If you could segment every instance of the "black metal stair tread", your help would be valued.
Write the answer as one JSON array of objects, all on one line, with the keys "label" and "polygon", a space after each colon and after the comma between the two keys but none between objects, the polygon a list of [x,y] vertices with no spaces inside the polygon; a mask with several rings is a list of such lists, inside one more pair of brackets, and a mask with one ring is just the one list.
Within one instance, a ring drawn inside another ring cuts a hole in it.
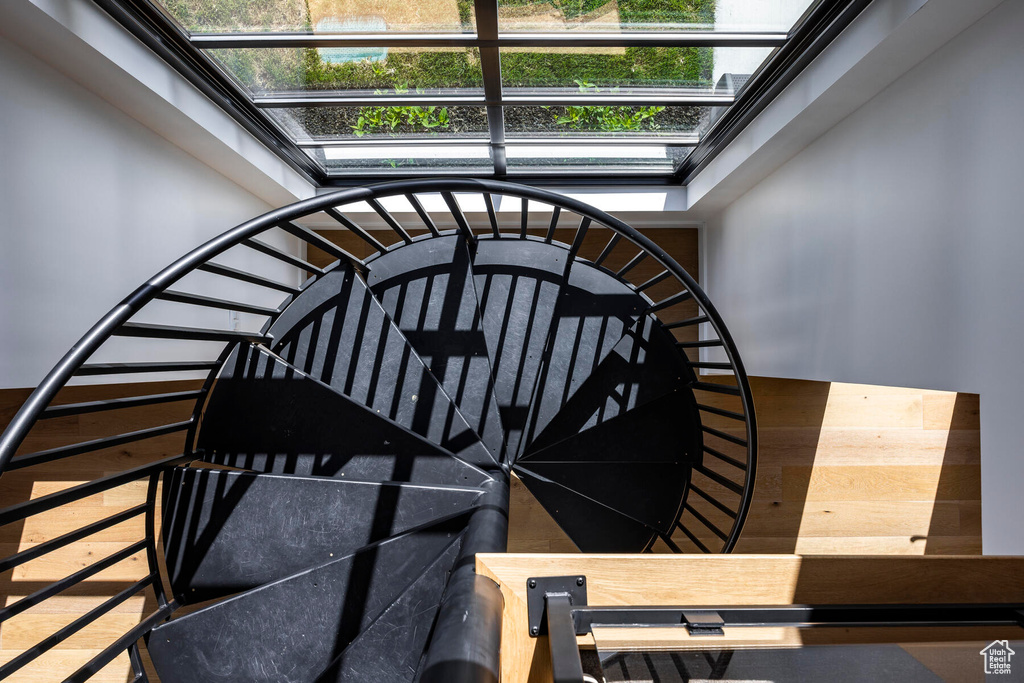
[{"label": "black metal stair tread", "polygon": [[542,430],[523,450],[522,459],[529,459],[531,454],[654,399],[684,388],[694,378],[674,346],[674,340],[655,318],[644,316],[629,328],[596,368],[578,387],[561,406]]},{"label": "black metal stair tread", "polygon": [[520,450],[548,424],[564,403],[594,371],[635,323],[647,305],[647,300],[630,286],[607,273],[583,263],[574,263],[559,296],[552,328],[536,388],[524,437],[520,444]]},{"label": "black metal stair tread", "polygon": [[183,602],[197,602],[247,590],[324,563],[375,542],[473,509],[482,492],[469,488],[352,481],[324,478],[272,475],[213,469],[177,468],[168,482],[169,499],[165,516],[165,550],[172,587]]},{"label": "black metal stair tread", "polygon": [[656,536],[655,530],[636,520],[603,504],[571,490],[556,482],[517,466],[514,470],[537,500],[583,553],[620,552],[644,552]]},{"label": "black metal stair tread", "polygon": [[476,485],[490,478],[486,473],[422,437],[305,374],[262,347],[241,344],[229,355],[213,388],[196,445],[205,452],[204,461],[257,471],[380,481]]},{"label": "black metal stair tread", "polygon": [[467,461],[482,467],[494,466],[497,461],[465,419],[361,278],[349,264],[341,264],[307,288],[281,315],[268,332],[275,340],[274,352],[305,373],[355,401],[388,418]]},{"label": "black metal stair tread", "polygon": [[341,652],[436,561],[442,557],[463,531],[468,517],[461,515],[372,544],[345,556],[258,587],[154,628],[148,649],[165,682],[210,683],[227,680],[313,682]]},{"label": "black metal stair tread", "polygon": [[455,403],[459,411],[493,454],[504,452],[504,432],[501,424],[473,275],[470,252],[462,235],[448,235],[414,243],[374,258],[367,280],[371,290]]},{"label": "black metal stair tread", "polygon": [[678,389],[611,417],[521,458],[516,463],[577,461],[634,462],[655,461],[691,465],[699,462],[701,450],[699,418],[693,396],[687,391]]},{"label": "black metal stair tread", "polygon": [[541,242],[498,239],[478,241],[472,261],[472,268],[482,316],[482,328],[493,372],[495,392],[506,437],[507,454],[518,452],[520,438],[527,421],[531,399],[564,278],[568,250]]},{"label": "black metal stair tread", "polygon": [[[671,533],[684,498],[691,468],[701,461],[700,423],[692,393],[683,389],[671,392],[519,459],[512,469],[517,473],[547,480],[629,517],[663,534]],[[538,500],[551,513],[551,506],[538,495]],[[578,540],[562,525],[573,540]]]},{"label": "black metal stair tread", "polygon": [[518,474],[527,473],[547,479],[661,532],[667,534],[671,533],[680,509],[690,469],[686,464],[663,462],[638,462],[580,461],[560,462],[531,462],[517,464],[513,470]]},{"label": "black metal stair tread", "polygon": [[459,555],[462,538],[454,542],[389,606],[344,650],[315,681],[325,683],[344,681],[354,683],[398,683],[415,680],[452,569]]}]

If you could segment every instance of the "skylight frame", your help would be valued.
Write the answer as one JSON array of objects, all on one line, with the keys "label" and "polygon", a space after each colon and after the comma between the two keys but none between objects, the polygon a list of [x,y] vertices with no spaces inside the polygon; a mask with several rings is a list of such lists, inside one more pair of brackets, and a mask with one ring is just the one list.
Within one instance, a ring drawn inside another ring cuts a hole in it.
[{"label": "skylight frame", "polygon": [[[624,184],[685,184],[740,132],[871,0],[822,0],[814,1],[789,32],[643,31],[604,32],[498,33],[498,0],[473,0],[477,31],[453,33],[385,33],[317,34],[298,32],[272,33],[190,33],[151,0],[94,0],[290,165],[318,186],[343,186],[419,176],[434,169],[392,169],[380,174],[336,175],[304,150],[353,145],[433,146],[461,142],[453,139],[409,138],[394,142],[369,139],[322,141],[294,140],[266,110],[287,107],[439,105],[485,107],[489,137],[466,140],[470,145],[489,144],[492,173],[463,173],[474,177],[507,178],[531,184],[565,183],[567,172],[580,184],[616,182]],[[336,47],[477,48],[483,79],[482,94],[372,97],[341,92],[253,94],[205,50],[254,47],[311,48]],[[655,91],[622,94],[602,93],[507,93],[501,82],[500,49],[532,47],[768,47],[774,50],[738,92],[728,96],[696,91],[661,94]],[[585,138],[584,145],[658,145],[691,147],[691,153],[670,173],[652,173],[641,168],[574,168],[509,174],[506,145],[542,144],[568,146],[582,142],[578,137],[528,139],[521,137],[506,140],[503,107],[519,105],[707,106],[724,108],[724,113],[699,137],[685,135]]]}]

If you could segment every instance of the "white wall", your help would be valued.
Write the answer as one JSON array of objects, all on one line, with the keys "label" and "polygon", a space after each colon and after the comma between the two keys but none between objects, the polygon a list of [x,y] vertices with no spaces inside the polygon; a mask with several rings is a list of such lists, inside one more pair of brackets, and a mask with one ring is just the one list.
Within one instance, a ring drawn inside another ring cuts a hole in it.
[{"label": "white wall", "polygon": [[1008,0],[965,30],[708,221],[708,290],[734,335],[750,374],[918,387],[981,393],[984,550],[991,554],[1024,554],[1024,508],[1019,502],[1024,473],[1024,125],[1024,3]]},{"label": "white wall", "polygon": [[[0,350],[0,388],[34,386],[84,332],[123,297],[175,259],[215,235],[271,208],[264,202],[105,101],[10,42],[0,39]],[[151,358],[170,348],[150,341],[119,360]],[[211,312],[208,323],[227,328],[225,312]],[[297,274],[286,266],[276,274],[294,279]],[[189,316],[188,320],[203,324],[201,317]]]}]

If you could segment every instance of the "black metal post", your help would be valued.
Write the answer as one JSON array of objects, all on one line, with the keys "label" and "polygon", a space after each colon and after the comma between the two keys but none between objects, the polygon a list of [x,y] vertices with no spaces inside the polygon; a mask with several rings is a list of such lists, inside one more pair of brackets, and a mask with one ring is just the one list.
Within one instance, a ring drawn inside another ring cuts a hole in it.
[{"label": "black metal post", "polygon": [[572,602],[568,593],[550,593],[545,596],[548,637],[554,683],[583,683],[583,673],[572,613]]}]

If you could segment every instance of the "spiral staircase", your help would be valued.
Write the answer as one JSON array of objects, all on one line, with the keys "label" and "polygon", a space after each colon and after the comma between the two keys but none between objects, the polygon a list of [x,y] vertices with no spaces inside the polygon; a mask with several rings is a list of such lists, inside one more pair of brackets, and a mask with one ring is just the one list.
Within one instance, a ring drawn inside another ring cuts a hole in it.
[{"label": "spiral staircase", "polygon": [[[182,452],[33,499],[3,502],[0,525],[18,523],[131,482],[149,482],[146,504],[57,536],[0,561],[5,572],[136,516],[145,516],[145,535],[122,551],[0,609],[0,623],[63,593],[111,563],[144,549],[150,567],[147,576],[0,667],[0,678],[13,673],[135,594],[151,594],[156,608],[67,680],[85,680],[127,650],[137,680],[150,680],[141,652],[146,651],[161,681],[497,681],[501,594],[493,583],[474,574],[474,554],[506,551],[510,482],[517,477],[582,552],[729,552],[736,542],[751,497],[757,436],[750,393],[739,357],[719,316],[694,280],[660,248],[635,229],[580,202],[538,189],[491,181],[444,179],[390,183],[317,197],[241,224],[177,261],[126,298],[75,345],[22,406],[0,441],[0,472],[37,467],[160,435],[177,434]],[[52,418],[182,401],[194,406],[189,419],[31,453],[20,447],[36,424]],[[195,390],[83,403],[60,402],[58,394],[69,381],[82,377],[165,376],[200,372],[206,381]],[[171,325],[152,320],[170,302],[185,311],[234,310],[257,324],[253,331]],[[276,307],[223,299],[187,290],[196,275],[277,293]],[[235,250],[258,252],[308,278],[298,286],[226,264]],[[169,340],[204,343],[215,351],[200,358],[146,360],[145,344]],[[323,269],[257,237],[285,232],[337,261]],[[365,244],[371,256],[359,259],[306,226],[327,219]],[[390,229],[369,231],[352,220],[352,204],[366,203]],[[104,346],[125,338],[142,345],[129,362],[109,362]],[[419,220],[405,225],[384,205],[399,201]],[[464,206],[483,207],[471,221]]]}]

